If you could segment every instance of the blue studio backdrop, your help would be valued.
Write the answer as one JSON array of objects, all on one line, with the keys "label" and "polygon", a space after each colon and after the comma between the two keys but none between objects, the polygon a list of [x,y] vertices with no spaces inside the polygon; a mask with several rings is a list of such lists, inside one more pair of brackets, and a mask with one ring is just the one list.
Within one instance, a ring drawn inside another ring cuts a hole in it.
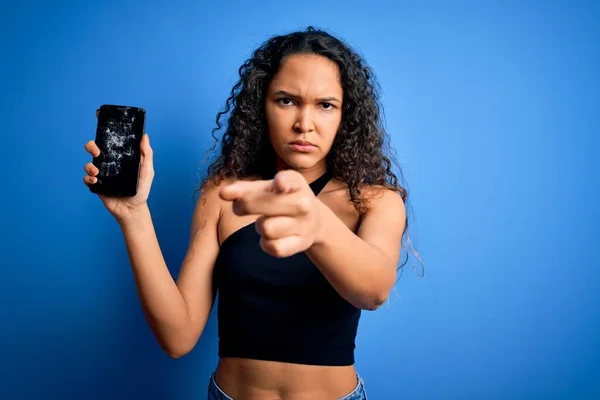
[{"label": "blue studio backdrop", "polygon": [[370,399],[591,399],[600,397],[600,256],[595,243],[600,236],[600,217],[596,201],[599,186],[597,153],[600,116],[598,66],[600,59],[600,7],[592,1],[446,2],[341,1],[296,3],[267,1],[186,1],[158,2],[133,0],[128,2],[3,2],[0,6],[0,161],[1,274],[0,281],[0,399],[202,399],[218,357],[215,313],[192,354],[174,361],[161,352],[142,316],[121,233],[116,223],[82,181],[84,164],[90,159],[83,146],[95,133],[95,108],[104,103],[137,105],[147,109],[147,128],[155,154],[156,177],[149,200],[157,233],[171,272],[176,276],[186,248],[193,198],[216,117],[237,77],[237,70],[255,47],[272,35],[311,25],[322,27],[346,40],[363,54],[380,79],[387,126],[410,192],[412,237],[425,262],[425,277],[417,277],[411,257],[388,303],[375,312],[364,312],[357,341],[357,368],[366,381]]}]

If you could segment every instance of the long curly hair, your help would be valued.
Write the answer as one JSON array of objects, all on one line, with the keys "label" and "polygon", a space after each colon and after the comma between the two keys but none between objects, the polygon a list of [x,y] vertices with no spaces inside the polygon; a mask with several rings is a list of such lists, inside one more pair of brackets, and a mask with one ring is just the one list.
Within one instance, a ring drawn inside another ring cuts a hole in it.
[{"label": "long curly hair", "polygon": [[[325,57],[336,63],[339,68],[344,96],[342,112],[342,120],[331,149],[326,158],[327,167],[335,178],[347,185],[350,199],[360,216],[364,215],[369,209],[369,202],[360,189],[366,185],[380,185],[396,191],[407,202],[407,190],[398,182],[402,175],[393,156],[388,137],[382,123],[382,109],[379,103],[379,86],[371,69],[356,51],[341,40],[322,30],[309,27],[305,30],[272,37],[257,48],[239,69],[239,79],[233,87],[222,111],[217,113],[216,126],[211,133],[216,142],[207,152],[212,152],[220,141],[220,152],[208,167],[207,174],[202,183],[201,188],[210,180],[216,184],[225,179],[241,179],[259,174],[263,176],[272,172],[275,165],[275,154],[269,140],[264,105],[264,98],[271,81],[287,57],[296,54],[312,54]],[[216,137],[216,132],[223,128],[222,118],[228,115],[227,123],[221,138]],[[401,246],[405,248],[407,236],[408,216]],[[398,176],[391,170],[396,166]]]}]

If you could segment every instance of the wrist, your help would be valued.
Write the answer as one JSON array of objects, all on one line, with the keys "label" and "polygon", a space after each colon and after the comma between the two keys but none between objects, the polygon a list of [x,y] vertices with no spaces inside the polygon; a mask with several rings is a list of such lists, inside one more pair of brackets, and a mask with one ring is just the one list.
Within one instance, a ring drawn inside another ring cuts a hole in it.
[{"label": "wrist", "polygon": [[122,230],[134,230],[139,227],[143,227],[151,217],[149,208],[146,202],[145,204],[139,206],[132,210],[124,216],[116,220],[120,226]]},{"label": "wrist", "polygon": [[329,229],[331,226],[330,220],[331,214],[331,210],[323,203],[317,199],[317,210],[316,214],[317,220],[317,225],[315,237],[313,242],[313,246],[320,246],[324,245],[328,237],[329,233]]}]

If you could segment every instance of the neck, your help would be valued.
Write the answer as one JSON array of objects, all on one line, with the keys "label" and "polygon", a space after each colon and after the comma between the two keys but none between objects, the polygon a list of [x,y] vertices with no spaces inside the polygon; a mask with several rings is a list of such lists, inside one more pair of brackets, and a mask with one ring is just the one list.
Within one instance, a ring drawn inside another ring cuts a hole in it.
[{"label": "neck", "polygon": [[303,175],[307,182],[312,183],[320,177],[325,173],[327,169],[326,164],[324,159],[320,161],[312,167],[304,168],[293,168],[281,160],[279,158],[276,162],[275,168],[277,172],[284,170],[293,169]]}]

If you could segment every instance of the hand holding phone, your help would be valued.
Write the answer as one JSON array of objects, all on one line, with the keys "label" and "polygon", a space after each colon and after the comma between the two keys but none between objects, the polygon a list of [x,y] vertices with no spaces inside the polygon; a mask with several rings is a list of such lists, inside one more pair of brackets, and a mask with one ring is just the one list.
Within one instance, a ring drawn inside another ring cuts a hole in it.
[{"label": "hand holding phone", "polygon": [[151,147],[149,141],[148,135],[144,133],[145,123],[145,111],[137,107],[109,105],[103,105],[95,112],[98,120],[95,140],[89,141],[85,146],[86,151],[94,158],[85,165],[86,176],[84,182],[92,192],[99,196],[107,208],[119,221],[124,220],[131,216],[135,210],[146,205],[154,173]]}]

